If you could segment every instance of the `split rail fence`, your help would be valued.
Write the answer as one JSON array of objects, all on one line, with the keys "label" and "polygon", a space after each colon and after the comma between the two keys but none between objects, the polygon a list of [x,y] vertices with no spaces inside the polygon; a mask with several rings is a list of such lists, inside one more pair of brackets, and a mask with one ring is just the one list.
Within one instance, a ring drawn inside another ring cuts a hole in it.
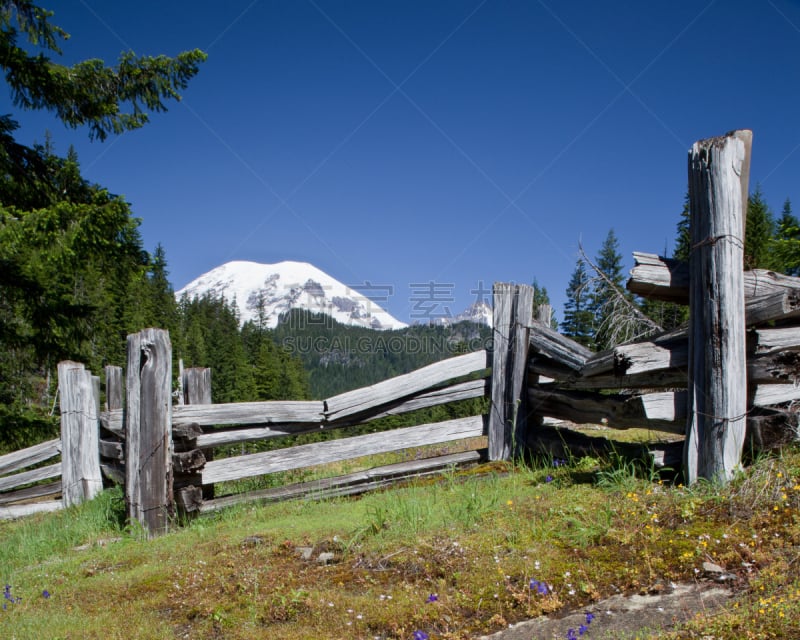
[{"label": "split rail fence", "polygon": [[[0,458],[0,514],[12,516],[76,503],[95,495],[107,481],[124,484],[128,514],[153,536],[167,529],[175,512],[194,513],[216,509],[244,499],[274,500],[312,493],[319,496],[346,495],[381,487],[398,480],[484,460],[507,460],[531,450],[557,455],[602,449],[605,441],[543,424],[543,417],[622,428],[643,428],[685,436],[682,441],[630,451],[650,456],[656,466],[682,466],[686,478],[728,479],[739,465],[746,448],[766,449],[797,440],[798,420],[793,403],[800,399],[800,278],[742,269],[744,216],[749,174],[750,132],[741,131],[696,143],[689,154],[692,254],[688,264],[638,252],[627,288],[638,296],[690,304],[690,326],[596,354],[532,317],[533,291],[528,285],[496,284],[493,291],[494,319],[492,348],[451,358],[377,384],[322,400],[211,404],[209,369],[189,369],[179,373],[178,405],[173,403],[170,340],[165,330],[147,329],[128,337],[128,358],[124,387],[121,367],[106,368],[106,408],[99,411],[99,382],[80,363],[59,364],[62,438]],[[486,435],[489,447],[379,467],[339,477],[237,495],[214,497],[214,484],[371,455],[474,438]],[[213,448],[364,424],[381,417],[481,396],[491,398],[488,414],[214,460]],[[61,453],[61,463],[19,472]],[[60,477],[22,490],[17,487]],[[61,502],[41,499],[62,494]]]}]

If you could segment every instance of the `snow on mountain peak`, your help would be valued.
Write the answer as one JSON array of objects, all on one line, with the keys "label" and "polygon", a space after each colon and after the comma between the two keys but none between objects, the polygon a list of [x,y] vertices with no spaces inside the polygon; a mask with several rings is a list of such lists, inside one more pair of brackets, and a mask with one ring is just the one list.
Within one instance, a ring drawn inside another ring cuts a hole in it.
[{"label": "snow on mountain peak", "polygon": [[231,261],[213,269],[192,281],[174,294],[180,299],[185,293],[190,299],[207,295],[224,298],[229,301],[236,300],[242,323],[258,319],[260,307],[264,315],[266,326],[270,328],[277,326],[280,315],[294,308],[305,309],[314,313],[326,314],[341,323],[377,329],[397,329],[408,326],[393,317],[373,301],[355,289],[345,285],[309,263],[292,261],[285,261],[274,264],[265,264],[248,261]]}]

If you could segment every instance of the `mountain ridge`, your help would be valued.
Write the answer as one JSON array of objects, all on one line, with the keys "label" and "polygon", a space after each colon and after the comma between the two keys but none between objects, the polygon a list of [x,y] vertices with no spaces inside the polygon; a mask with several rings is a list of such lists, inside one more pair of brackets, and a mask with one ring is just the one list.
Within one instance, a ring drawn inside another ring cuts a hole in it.
[{"label": "mountain ridge", "polygon": [[[184,295],[191,299],[208,295],[236,302],[239,311],[241,325],[251,320],[273,330],[277,326],[281,316],[293,309],[303,309],[312,313],[325,315],[343,324],[379,330],[401,329],[410,326],[391,315],[373,299],[362,293],[354,286],[348,286],[308,262],[286,261],[271,264],[240,260],[225,263],[199,276],[174,293],[179,301]],[[449,326],[465,320],[492,326],[492,307],[485,302],[478,302],[456,316],[432,320],[431,324]],[[368,281],[361,286],[382,292],[385,300],[391,295],[391,287],[385,286],[372,287]]]}]

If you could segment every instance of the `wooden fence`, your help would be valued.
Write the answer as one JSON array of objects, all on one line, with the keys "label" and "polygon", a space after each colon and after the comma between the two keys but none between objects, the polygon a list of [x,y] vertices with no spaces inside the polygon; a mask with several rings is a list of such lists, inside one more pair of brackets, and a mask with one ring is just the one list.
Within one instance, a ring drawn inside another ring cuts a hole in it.
[{"label": "wooden fence", "polygon": [[[106,411],[98,412],[97,383],[81,365],[66,362],[59,366],[63,439],[0,458],[0,479],[0,505],[62,493],[64,505],[90,497],[100,488],[100,478],[124,484],[128,514],[154,536],[167,529],[176,512],[195,513],[216,509],[243,499],[278,499],[311,493],[323,496],[346,495],[383,486],[395,480],[481,460],[506,460],[533,449],[554,455],[602,449],[604,441],[543,425],[543,416],[625,429],[639,426],[686,437],[681,442],[630,451],[651,456],[655,465],[683,466],[688,478],[728,479],[738,466],[746,445],[764,449],[797,439],[797,415],[791,404],[800,398],[800,328],[793,324],[800,315],[800,279],[761,271],[743,272],[741,266],[749,152],[747,131],[696,143],[690,154],[693,250],[688,265],[638,252],[627,288],[641,296],[690,304],[691,326],[596,354],[532,318],[533,289],[525,285],[495,284],[493,343],[490,349],[454,357],[380,383],[323,400],[211,404],[208,369],[180,371],[178,403],[173,403],[170,342],[166,332],[150,328],[129,337],[123,412],[122,368],[106,368]],[[427,445],[470,439],[486,435],[489,448],[380,467],[325,480],[231,496],[214,497],[214,484]],[[491,398],[488,414],[214,460],[213,448],[364,424],[381,417],[480,396]],[[61,452],[62,463],[18,473]],[[11,489],[61,475],[62,481],[11,491]],[[31,510],[56,508],[53,500],[32,506]]]}]

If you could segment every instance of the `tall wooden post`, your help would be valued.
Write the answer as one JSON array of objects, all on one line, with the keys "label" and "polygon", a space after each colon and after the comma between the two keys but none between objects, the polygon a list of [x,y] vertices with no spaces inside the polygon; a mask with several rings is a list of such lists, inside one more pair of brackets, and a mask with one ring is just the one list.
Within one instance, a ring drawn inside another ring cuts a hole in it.
[{"label": "tall wooden post", "polygon": [[517,453],[524,440],[527,414],[527,395],[524,391],[530,328],[532,322],[533,304],[533,290],[532,286],[495,283],[493,290],[493,335],[491,399],[488,434],[489,439],[488,448],[490,460],[507,460]]},{"label": "tall wooden post", "polygon": [[122,368],[117,366],[108,365],[105,367],[106,385],[106,410],[110,411],[123,408],[123,395]]},{"label": "tall wooden post", "polygon": [[173,487],[171,424],[172,420],[171,385],[171,344],[167,330],[146,329],[136,334],[129,335],[127,342],[126,403],[125,422],[126,436],[125,459],[125,494],[128,518],[139,521],[151,537],[166,531],[174,511],[172,491]]},{"label": "tall wooden post", "polygon": [[696,142],[689,153],[689,180],[691,219],[689,367],[688,417],[684,455],[684,465],[687,484],[701,478],[719,481],[729,481],[740,464],[745,438],[747,402],[743,262],[744,234],[752,132],[744,130]]},{"label": "tall wooden post", "polygon": [[82,364],[64,360],[58,366],[61,420],[62,492],[62,500],[65,507],[71,506],[92,498],[102,490],[102,480],[99,461],[98,400],[92,375]]},{"label": "tall wooden post", "polygon": [[[211,372],[210,368],[195,367],[182,370],[181,377],[185,405],[212,404]],[[191,511],[194,505],[198,505],[204,500],[214,500],[214,484],[209,484],[201,487],[201,479],[198,473],[202,467],[195,469],[197,477],[193,484],[195,488],[190,492],[184,490],[176,494],[176,498],[183,506],[186,511]],[[208,448],[201,451],[204,464],[214,459],[214,448]],[[194,444],[184,446],[185,450],[194,448]]]},{"label": "tall wooden post", "polygon": [[194,368],[184,369],[181,373],[182,385],[184,396],[184,404],[212,404],[211,389],[211,368]]}]

